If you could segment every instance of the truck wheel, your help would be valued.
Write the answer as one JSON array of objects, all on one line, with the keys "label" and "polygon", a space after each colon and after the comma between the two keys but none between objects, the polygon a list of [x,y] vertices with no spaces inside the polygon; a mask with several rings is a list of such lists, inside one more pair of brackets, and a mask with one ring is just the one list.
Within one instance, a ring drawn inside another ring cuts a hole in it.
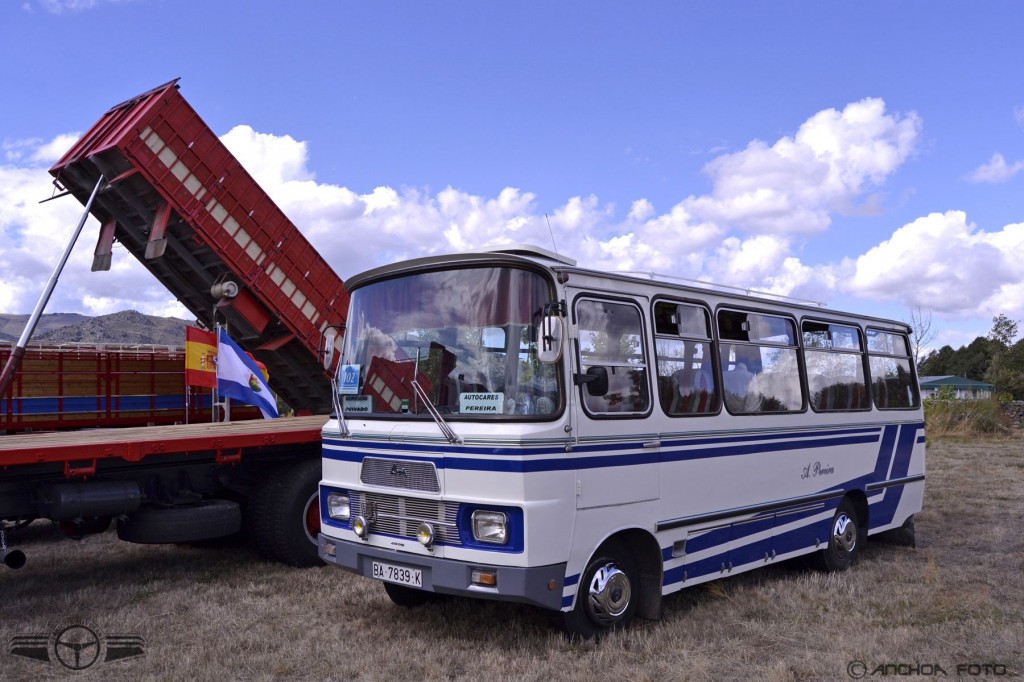
[{"label": "truck wheel", "polygon": [[241,527],[241,510],[238,504],[227,500],[209,499],[196,506],[162,508],[143,505],[126,519],[118,522],[117,535],[123,541],[141,544],[158,544],[200,541],[230,535],[239,531]]},{"label": "truck wheel", "polygon": [[319,485],[322,470],[321,460],[317,458],[293,462],[265,472],[258,481],[249,501],[249,532],[258,551],[266,558],[297,567],[307,567],[323,565],[318,553],[318,536],[320,529]]},{"label": "truck wheel", "polygon": [[610,543],[601,547],[588,564],[578,584],[575,607],[564,615],[564,627],[570,637],[590,639],[626,626],[631,620],[636,610],[640,595],[638,575],[632,555],[619,543]]}]

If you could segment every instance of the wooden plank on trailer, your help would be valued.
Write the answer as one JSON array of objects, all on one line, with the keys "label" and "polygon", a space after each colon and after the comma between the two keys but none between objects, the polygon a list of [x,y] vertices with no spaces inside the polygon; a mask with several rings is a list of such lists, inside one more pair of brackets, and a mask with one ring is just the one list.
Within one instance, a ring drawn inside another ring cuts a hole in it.
[{"label": "wooden plank on trailer", "polygon": [[149,455],[209,451],[231,448],[241,448],[310,443],[319,441],[321,429],[328,419],[325,415],[223,423],[206,423],[47,433],[34,433],[0,436],[0,467],[47,462],[60,462],[117,457],[130,461],[137,461]]}]

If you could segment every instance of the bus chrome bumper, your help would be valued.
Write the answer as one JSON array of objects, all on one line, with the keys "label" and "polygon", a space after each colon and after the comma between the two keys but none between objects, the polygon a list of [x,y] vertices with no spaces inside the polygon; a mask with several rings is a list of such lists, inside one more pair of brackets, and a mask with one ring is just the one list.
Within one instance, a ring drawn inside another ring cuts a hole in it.
[{"label": "bus chrome bumper", "polygon": [[[561,609],[566,563],[534,567],[520,567],[498,566],[475,562],[466,562],[419,555],[412,555],[331,538],[319,534],[319,556],[325,562],[366,577],[387,580],[386,575],[380,575],[381,567],[400,570],[391,581],[436,593],[526,603],[554,610]],[[494,586],[474,585],[473,574],[482,572],[494,573]],[[329,553],[329,546],[333,546],[333,553]],[[376,564],[378,575],[373,571]]]}]

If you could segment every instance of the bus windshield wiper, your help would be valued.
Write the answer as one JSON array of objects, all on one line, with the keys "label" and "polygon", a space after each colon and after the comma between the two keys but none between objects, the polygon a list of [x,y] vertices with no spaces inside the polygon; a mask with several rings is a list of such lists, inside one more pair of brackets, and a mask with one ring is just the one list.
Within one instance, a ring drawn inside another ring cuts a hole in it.
[{"label": "bus windshield wiper", "polygon": [[346,438],[351,434],[343,414],[343,406],[339,396],[339,387],[336,377],[331,377],[332,404],[338,423],[338,433],[339,437]]},{"label": "bus windshield wiper", "polygon": [[428,412],[437,424],[443,434],[451,444],[463,444],[462,439],[458,437],[445,420],[441,414],[417,380],[413,379],[411,383],[417,395],[423,402],[426,407]]}]

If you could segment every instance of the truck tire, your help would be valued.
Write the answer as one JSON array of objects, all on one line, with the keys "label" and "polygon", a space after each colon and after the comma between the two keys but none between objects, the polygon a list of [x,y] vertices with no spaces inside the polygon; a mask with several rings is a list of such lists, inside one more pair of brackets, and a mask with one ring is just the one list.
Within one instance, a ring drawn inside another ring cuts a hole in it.
[{"label": "truck tire", "polygon": [[241,508],[235,501],[208,499],[198,505],[166,508],[162,508],[144,505],[132,513],[127,519],[119,521],[117,531],[118,537],[124,541],[141,544],[159,544],[201,541],[237,533],[241,527]]},{"label": "truck tire", "polygon": [[320,458],[292,462],[267,471],[260,477],[250,498],[248,511],[249,533],[259,553],[269,559],[297,567],[309,567],[323,565],[318,553],[317,537],[320,529],[320,511],[318,497],[322,468]]}]

